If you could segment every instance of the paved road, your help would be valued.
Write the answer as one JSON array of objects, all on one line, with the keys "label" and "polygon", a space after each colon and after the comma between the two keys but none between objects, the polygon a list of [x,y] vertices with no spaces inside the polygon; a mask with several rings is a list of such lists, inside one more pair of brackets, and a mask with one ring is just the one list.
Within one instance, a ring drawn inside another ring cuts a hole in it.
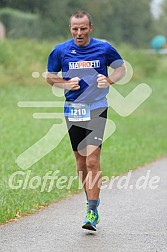
[{"label": "paved road", "polygon": [[[33,215],[23,218],[16,222],[7,224],[0,227],[0,251],[5,252],[68,252],[89,252],[91,251],[98,252],[166,252],[167,250],[167,163],[167,157],[149,165],[138,169],[131,174],[130,180],[127,184],[128,174],[114,181],[113,185],[106,184],[107,187],[101,191],[101,204],[99,208],[101,215],[101,221],[98,226],[98,230],[94,232],[81,229],[81,225],[84,218],[85,201],[85,197],[83,193],[79,194],[55,204]],[[155,187],[159,186],[155,189],[149,189],[151,185]],[[147,187],[145,189],[139,188],[143,186]],[[128,189],[120,188],[128,186]],[[158,176],[160,180],[158,183]],[[145,184],[144,177],[140,176],[145,176]]]}]

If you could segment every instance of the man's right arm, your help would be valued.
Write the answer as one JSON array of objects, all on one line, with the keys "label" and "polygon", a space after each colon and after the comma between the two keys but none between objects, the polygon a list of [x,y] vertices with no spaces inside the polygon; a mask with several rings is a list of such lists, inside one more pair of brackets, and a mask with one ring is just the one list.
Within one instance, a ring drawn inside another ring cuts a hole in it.
[{"label": "man's right arm", "polygon": [[70,90],[78,90],[80,88],[79,81],[80,79],[77,77],[75,77],[67,81],[55,74],[48,72],[46,75],[46,80],[50,85],[65,89]]}]

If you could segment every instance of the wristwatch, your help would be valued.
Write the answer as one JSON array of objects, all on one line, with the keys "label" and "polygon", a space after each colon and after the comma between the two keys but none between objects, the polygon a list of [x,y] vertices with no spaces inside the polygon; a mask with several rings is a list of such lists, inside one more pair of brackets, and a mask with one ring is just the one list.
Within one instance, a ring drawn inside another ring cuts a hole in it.
[{"label": "wristwatch", "polygon": [[107,76],[107,81],[111,86],[113,83],[113,81],[108,77]]}]

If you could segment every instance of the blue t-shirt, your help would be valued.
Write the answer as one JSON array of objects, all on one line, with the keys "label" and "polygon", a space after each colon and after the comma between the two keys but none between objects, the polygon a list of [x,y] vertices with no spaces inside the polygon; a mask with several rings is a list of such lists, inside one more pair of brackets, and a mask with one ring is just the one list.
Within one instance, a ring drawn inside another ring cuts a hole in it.
[{"label": "blue t-shirt", "polygon": [[50,54],[48,60],[48,67],[47,65],[48,72],[57,73],[62,71],[62,75],[63,79],[68,80],[74,77],[79,77],[80,79],[79,83],[80,89],[75,91],[69,90],[65,90],[65,95],[66,101],[69,101],[81,103],[86,103],[90,104],[91,110],[96,108],[103,107],[107,107],[107,103],[106,96],[109,91],[109,87],[107,88],[97,88],[97,75],[102,74],[108,77],[108,73],[107,69],[109,65],[113,68],[116,68],[122,65],[123,61],[121,57],[117,51],[107,42],[92,38],[90,38],[90,43],[86,46],[79,46],[75,44],[74,39],[69,40],[56,46]]}]

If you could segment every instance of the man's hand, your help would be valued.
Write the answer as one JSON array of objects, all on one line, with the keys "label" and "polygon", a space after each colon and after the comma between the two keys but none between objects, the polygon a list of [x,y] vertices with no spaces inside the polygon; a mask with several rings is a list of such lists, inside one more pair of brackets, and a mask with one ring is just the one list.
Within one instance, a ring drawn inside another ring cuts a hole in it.
[{"label": "man's hand", "polygon": [[80,89],[79,83],[80,79],[81,78],[75,77],[67,81],[55,74],[48,72],[46,75],[46,81],[53,86],[54,86],[65,89],[70,90],[76,90]]},{"label": "man's hand", "polygon": [[106,87],[110,86],[111,83],[109,83],[109,79],[105,76],[101,74],[98,74],[98,76],[97,80],[98,84],[97,87],[100,88],[108,88]]},{"label": "man's hand", "polygon": [[80,85],[79,84],[80,78],[76,77],[72,78],[65,83],[64,82],[63,88],[70,90],[76,90],[80,89]]}]

